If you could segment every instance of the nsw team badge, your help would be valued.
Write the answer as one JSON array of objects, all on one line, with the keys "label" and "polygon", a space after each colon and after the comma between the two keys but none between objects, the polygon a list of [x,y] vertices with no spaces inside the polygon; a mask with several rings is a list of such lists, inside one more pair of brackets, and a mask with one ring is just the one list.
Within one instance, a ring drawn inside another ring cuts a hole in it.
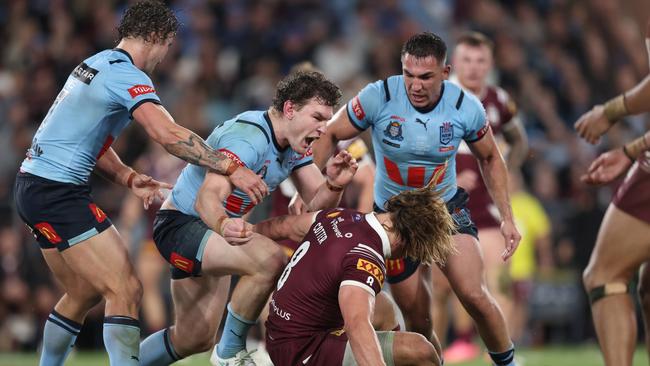
[{"label": "nsw team badge", "polygon": [[451,122],[443,122],[441,126],[439,127],[440,131],[440,143],[445,145],[450,143],[453,139],[454,135],[454,132],[453,127]]}]

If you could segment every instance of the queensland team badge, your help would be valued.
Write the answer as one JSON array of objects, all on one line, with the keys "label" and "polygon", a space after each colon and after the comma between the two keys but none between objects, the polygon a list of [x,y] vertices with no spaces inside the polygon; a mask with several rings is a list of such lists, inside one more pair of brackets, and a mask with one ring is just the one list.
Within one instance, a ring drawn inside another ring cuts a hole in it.
[{"label": "queensland team badge", "polygon": [[441,126],[439,127],[440,129],[440,143],[445,145],[450,143],[453,139],[454,133],[453,127],[451,122],[443,122]]}]

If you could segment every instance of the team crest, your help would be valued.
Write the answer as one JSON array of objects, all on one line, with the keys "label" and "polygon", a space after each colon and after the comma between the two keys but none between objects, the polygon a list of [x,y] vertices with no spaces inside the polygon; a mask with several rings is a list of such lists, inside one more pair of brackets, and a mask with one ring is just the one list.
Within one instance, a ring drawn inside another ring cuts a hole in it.
[{"label": "team crest", "polygon": [[450,143],[453,139],[454,133],[453,127],[451,122],[443,122],[441,126],[439,127],[440,129],[440,143],[445,145]]},{"label": "team crest", "polygon": [[268,166],[270,162],[270,160],[266,160],[264,164],[261,169],[257,172],[257,175],[261,176],[262,179],[265,179],[267,174],[268,168]]},{"label": "team crest", "polygon": [[398,141],[402,141],[403,140],[402,131],[402,126],[399,122],[395,121],[391,121],[388,125],[384,131],[385,136],[392,140]]}]

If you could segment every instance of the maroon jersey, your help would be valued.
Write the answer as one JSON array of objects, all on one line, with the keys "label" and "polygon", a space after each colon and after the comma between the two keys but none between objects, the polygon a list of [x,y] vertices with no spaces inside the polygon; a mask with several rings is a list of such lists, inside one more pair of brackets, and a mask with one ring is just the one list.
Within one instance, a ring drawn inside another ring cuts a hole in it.
[{"label": "maroon jersey", "polygon": [[[471,190],[466,189],[470,195],[470,199],[467,206],[471,213],[472,217],[478,229],[495,227],[499,228],[500,222],[495,218],[496,211],[484,182],[481,178],[479,166],[476,160],[469,150],[466,144],[462,144],[459,148],[456,158],[456,163],[457,175],[466,170],[472,170],[478,176],[475,187]],[[487,116],[494,134],[497,135],[512,121],[516,113],[516,106],[508,94],[501,88],[494,86],[488,86],[482,96],[481,101],[486,111]]]},{"label": "maroon jersey", "polygon": [[650,151],[645,151],[639,158],[635,164],[631,168],[623,182],[619,187],[612,201],[615,206],[625,212],[649,224],[650,224]]},{"label": "maroon jersey", "polygon": [[344,323],[338,301],[339,287],[348,285],[360,287],[374,296],[380,291],[386,274],[384,257],[391,253],[387,235],[374,213],[365,214],[349,209],[329,209],[317,214],[314,222],[280,277],[269,305],[269,316],[267,322],[267,349],[275,365],[332,365],[341,363],[347,339],[342,330]]}]

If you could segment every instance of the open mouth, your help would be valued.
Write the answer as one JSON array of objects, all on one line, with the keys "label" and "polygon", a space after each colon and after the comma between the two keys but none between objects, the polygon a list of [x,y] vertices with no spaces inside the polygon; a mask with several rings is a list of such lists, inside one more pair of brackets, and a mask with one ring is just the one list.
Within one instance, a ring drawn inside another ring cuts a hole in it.
[{"label": "open mouth", "polygon": [[308,146],[309,145],[310,145],[320,137],[309,137],[309,136],[305,138],[305,140]]}]

